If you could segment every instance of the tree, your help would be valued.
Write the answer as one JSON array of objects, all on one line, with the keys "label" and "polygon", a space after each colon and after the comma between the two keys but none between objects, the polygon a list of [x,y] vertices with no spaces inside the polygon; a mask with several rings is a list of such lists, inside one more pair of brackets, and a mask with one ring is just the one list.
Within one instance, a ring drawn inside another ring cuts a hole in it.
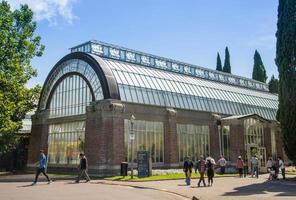
[{"label": "tree", "polygon": [[279,80],[274,77],[274,76],[273,74],[268,84],[269,88],[269,92],[274,93],[278,93],[279,91]]},{"label": "tree", "polygon": [[231,73],[230,57],[230,56],[229,52],[228,47],[226,47],[225,52],[225,57],[223,69],[223,72],[230,73]]},{"label": "tree", "polygon": [[33,13],[27,5],[22,5],[18,10],[12,11],[9,4],[5,1],[1,1],[0,4],[0,83],[0,155],[10,150],[15,144],[17,140],[16,133],[22,126],[22,120],[25,116],[26,113],[36,107],[36,102],[38,101],[40,90],[40,86],[36,86],[32,88],[27,88],[26,85],[28,80],[37,75],[36,70],[31,65],[31,59],[36,56],[41,56],[44,49],[44,46],[40,44],[41,37],[34,35],[36,24],[33,20]]},{"label": "tree", "polygon": [[254,60],[253,70],[252,77],[253,79],[258,81],[263,82],[265,83],[267,79],[266,71],[260,55],[258,51],[256,50],[255,49]]},{"label": "tree", "polygon": [[221,59],[219,53],[217,53],[217,59],[216,70],[218,71],[222,71],[222,64]]},{"label": "tree", "polygon": [[276,35],[277,39],[276,56],[276,63],[278,67],[279,75],[279,118],[281,126],[282,133],[285,151],[290,160],[294,161],[296,164],[296,132],[295,134],[296,126],[296,58],[296,17],[296,0],[279,0],[278,13],[277,31]]}]

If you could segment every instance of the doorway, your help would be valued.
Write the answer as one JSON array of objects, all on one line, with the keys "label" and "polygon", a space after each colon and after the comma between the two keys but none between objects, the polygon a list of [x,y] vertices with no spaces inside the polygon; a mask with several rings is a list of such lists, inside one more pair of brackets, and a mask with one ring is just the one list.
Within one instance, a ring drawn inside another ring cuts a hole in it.
[{"label": "doorway", "polygon": [[258,145],[254,144],[247,144],[246,147],[247,153],[246,157],[247,157],[246,161],[248,164],[248,168],[250,172],[251,166],[251,162],[250,162],[252,157],[256,155],[258,159],[259,163],[258,162],[259,166],[258,165],[260,172],[266,172],[266,148],[264,147],[259,147]]}]

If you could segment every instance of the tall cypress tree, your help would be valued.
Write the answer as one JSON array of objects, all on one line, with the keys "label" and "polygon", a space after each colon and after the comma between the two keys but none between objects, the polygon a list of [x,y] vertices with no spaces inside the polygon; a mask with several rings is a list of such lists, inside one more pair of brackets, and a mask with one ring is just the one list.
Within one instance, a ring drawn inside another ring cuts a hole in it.
[{"label": "tall cypress tree", "polygon": [[230,73],[231,73],[230,57],[230,56],[229,52],[228,47],[226,47],[225,52],[225,57],[223,69],[223,72]]},{"label": "tall cypress tree", "polygon": [[222,71],[222,64],[221,59],[218,51],[217,55],[217,59],[216,68],[217,71]]},{"label": "tall cypress tree", "polygon": [[274,77],[274,76],[273,74],[268,84],[269,88],[269,92],[274,93],[278,93],[279,89],[279,80]]},{"label": "tall cypress tree", "polygon": [[255,49],[254,60],[253,70],[252,77],[253,79],[258,81],[263,82],[265,83],[267,79],[266,71],[264,66],[260,55],[258,51],[256,50]]},{"label": "tall cypress tree", "polygon": [[296,58],[296,17],[296,0],[279,0],[278,12],[277,33],[276,32],[277,40],[276,59],[276,63],[278,67],[279,75],[279,118],[281,126],[282,133],[285,151],[287,155],[292,161],[296,162],[296,119]]}]

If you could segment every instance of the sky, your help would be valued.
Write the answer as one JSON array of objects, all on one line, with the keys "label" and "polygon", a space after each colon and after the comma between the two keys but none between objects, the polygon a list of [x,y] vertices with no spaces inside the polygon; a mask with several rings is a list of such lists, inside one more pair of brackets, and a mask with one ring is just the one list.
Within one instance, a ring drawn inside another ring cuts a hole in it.
[{"label": "sky", "polygon": [[29,80],[28,87],[38,84],[42,85],[52,67],[64,56],[70,52],[69,48],[84,42],[94,39],[165,57],[212,69],[216,69],[216,62],[217,52],[219,52],[223,63],[225,46],[229,46],[232,74],[252,78],[253,58],[256,49],[260,52],[269,79],[272,75],[279,76],[275,62],[277,10],[278,0],[167,0],[58,0],[9,0],[13,9],[17,9],[20,3],[26,3],[34,10],[37,26],[36,35],[40,35],[46,48],[42,57],[34,58],[32,62],[34,68],[38,69],[38,76]]}]

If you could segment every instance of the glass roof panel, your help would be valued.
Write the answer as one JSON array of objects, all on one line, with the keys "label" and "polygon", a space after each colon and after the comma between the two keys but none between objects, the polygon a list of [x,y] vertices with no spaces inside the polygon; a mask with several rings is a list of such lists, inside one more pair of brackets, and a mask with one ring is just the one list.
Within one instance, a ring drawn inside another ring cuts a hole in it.
[{"label": "glass roof panel", "polygon": [[[222,83],[182,74],[180,74],[150,67],[146,67],[141,65],[128,63],[110,59],[102,58],[102,59],[111,69],[118,84],[125,85],[119,87],[119,90],[122,100],[142,103],[163,106],[199,110],[229,114],[245,114],[256,113],[268,119],[275,120],[275,117],[278,105],[278,96],[270,93]],[[141,97],[135,98],[135,95],[141,95]],[[132,90],[129,88],[131,87],[135,88]]]}]

